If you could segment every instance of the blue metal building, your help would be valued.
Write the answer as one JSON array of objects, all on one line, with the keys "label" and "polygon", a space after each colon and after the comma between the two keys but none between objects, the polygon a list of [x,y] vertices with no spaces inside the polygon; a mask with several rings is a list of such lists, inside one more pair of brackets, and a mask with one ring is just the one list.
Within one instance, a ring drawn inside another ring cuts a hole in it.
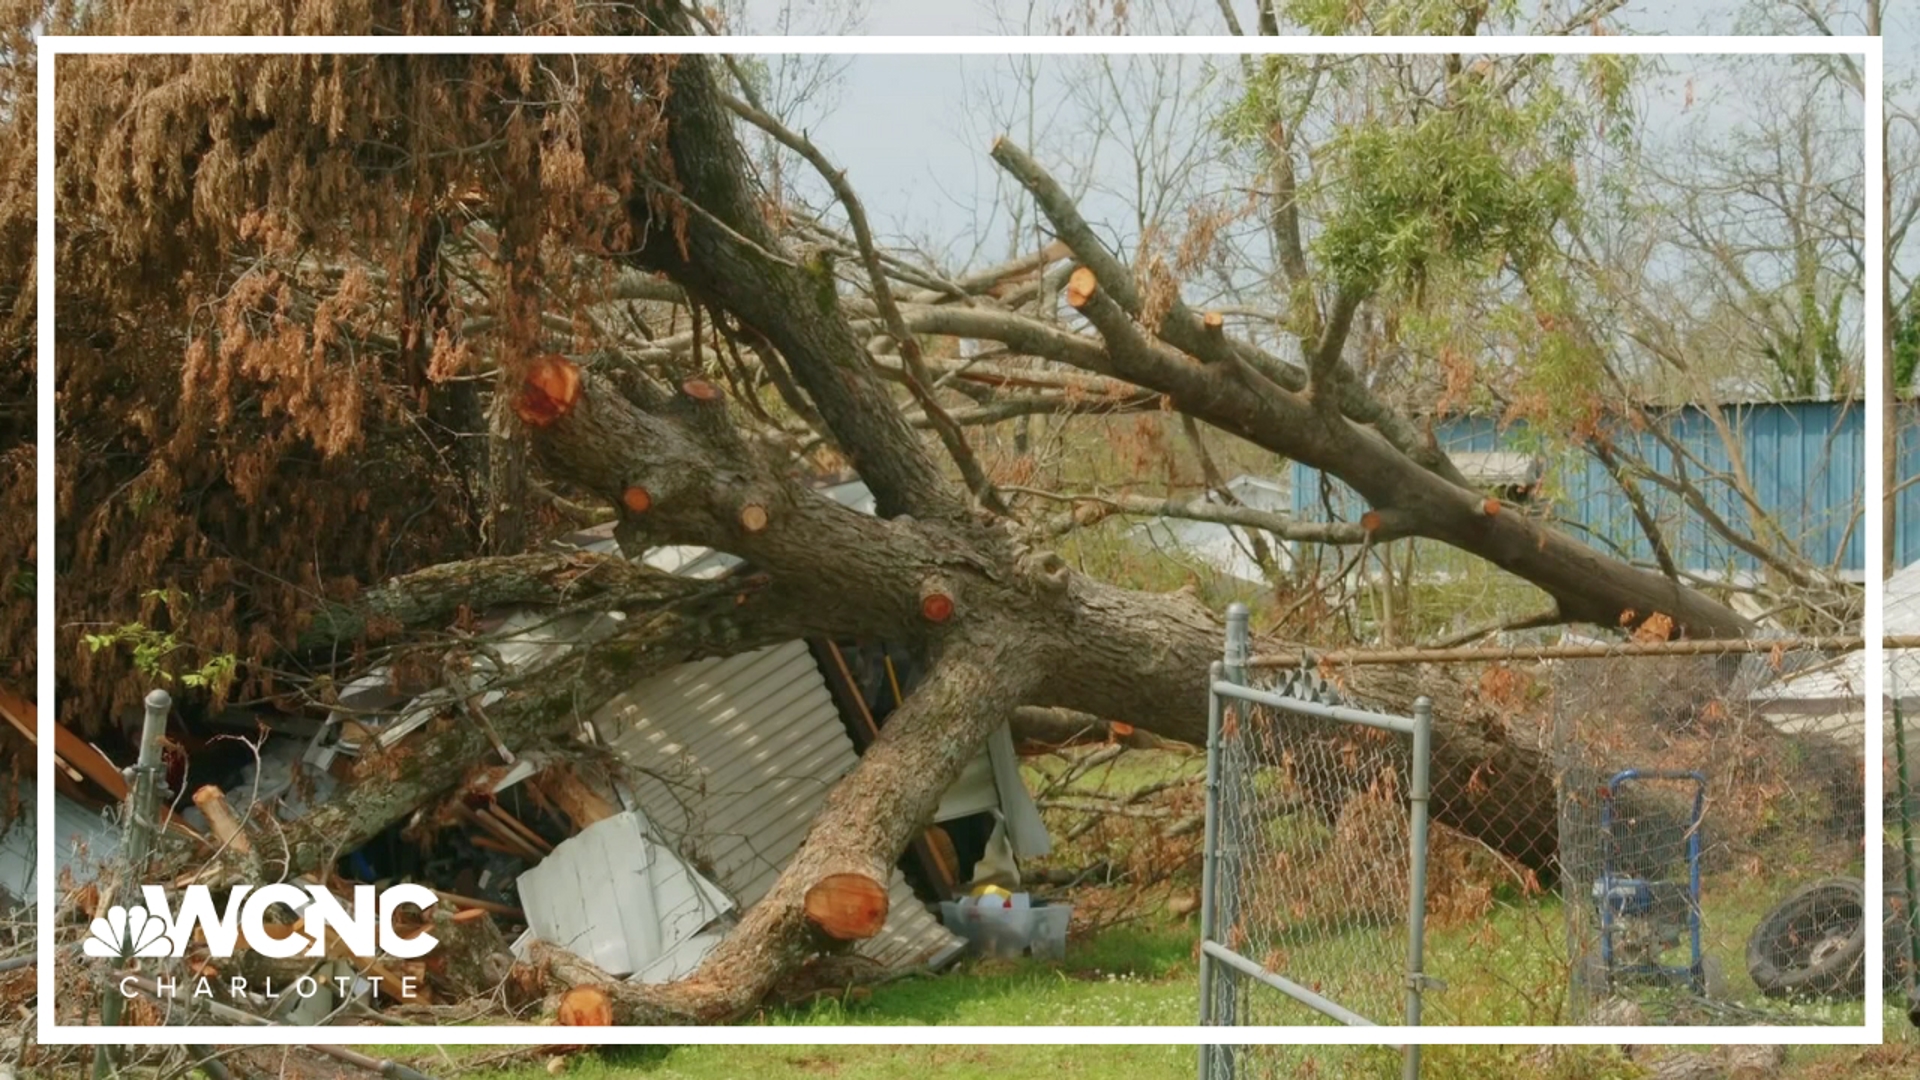
[{"label": "blue metal building", "polygon": [[[1790,544],[1807,557],[1858,580],[1864,568],[1864,402],[1847,400],[1738,403],[1719,407],[1762,508]],[[1542,483],[1533,503],[1573,536],[1637,563],[1653,565],[1652,547],[1635,521],[1626,493],[1591,454],[1577,450],[1551,450],[1522,421],[1504,425],[1490,416],[1462,415],[1439,420],[1436,438],[1470,477],[1496,485],[1512,478],[1494,475],[1510,467],[1516,451],[1538,458]],[[1729,479],[1728,445],[1706,410],[1687,405],[1650,415],[1685,452],[1681,463],[1713,511],[1745,536],[1754,537],[1754,516]],[[1675,493],[1642,479],[1636,482],[1681,569],[1720,579],[1759,571],[1761,562],[1714,530]],[[1329,504],[1337,520],[1356,520],[1366,507],[1348,486],[1296,461],[1292,469],[1292,507],[1301,520],[1326,520]],[[1899,559],[1904,564],[1920,558],[1920,483],[1901,492],[1897,509]],[[1614,442],[1668,476],[1675,473],[1675,456],[1652,433],[1622,428]],[[1920,432],[1910,420],[1901,424],[1903,475],[1920,475]],[[1476,477],[1477,465],[1499,462]]]}]

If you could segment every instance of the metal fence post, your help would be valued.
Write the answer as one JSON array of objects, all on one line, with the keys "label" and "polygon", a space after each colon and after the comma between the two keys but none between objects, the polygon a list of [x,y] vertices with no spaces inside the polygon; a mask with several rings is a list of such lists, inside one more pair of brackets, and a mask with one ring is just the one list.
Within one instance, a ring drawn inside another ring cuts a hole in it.
[{"label": "metal fence post", "polygon": [[157,826],[157,808],[161,776],[164,768],[160,747],[172,701],[166,690],[155,689],[146,698],[141,741],[132,788],[130,811],[126,827],[126,864],[129,877],[136,880],[144,875]]},{"label": "metal fence post", "polygon": [[[1410,827],[1409,926],[1406,1015],[1407,1026],[1416,1027],[1421,1025],[1422,997],[1427,978],[1424,969],[1424,915],[1426,906],[1432,700],[1424,695],[1414,701],[1410,775]],[[1420,1073],[1421,1046],[1416,1043],[1408,1043],[1405,1049],[1404,1080],[1417,1080]]]},{"label": "metal fence post", "polygon": [[[1223,664],[1215,661],[1208,670],[1208,717],[1203,845],[1203,877],[1201,890],[1200,935],[1203,942],[1213,939],[1215,921],[1219,794],[1219,762],[1221,711],[1221,700],[1212,685],[1222,677]],[[1212,957],[1202,948],[1199,959],[1199,1025],[1206,1026],[1212,1022],[1215,972]],[[1204,1043],[1199,1046],[1199,1067],[1201,1080],[1212,1080],[1212,1046]]]},{"label": "metal fence post", "polygon": [[1912,824],[1912,792],[1910,787],[1904,718],[1899,702],[1900,687],[1892,691],[1892,719],[1896,759],[1896,773],[1902,853],[1904,897],[1904,926],[1908,967],[1905,989],[1909,1016],[1915,1024],[1920,1024],[1920,911],[1916,911],[1916,900],[1920,900],[1920,889],[1916,889],[1915,851]]},{"label": "metal fence post", "polygon": [[1235,602],[1229,606],[1227,614],[1227,634],[1224,658],[1224,671],[1227,681],[1245,686],[1248,679],[1248,664],[1251,658],[1250,609],[1243,603]]},{"label": "metal fence post", "polygon": [[[159,748],[172,702],[165,690],[155,689],[147,696],[138,759],[133,771],[133,783],[129,798],[123,843],[124,887],[137,891],[146,872],[154,832],[160,775],[164,767]],[[103,1026],[114,1026],[121,1022],[124,999],[113,989],[111,976],[102,989],[101,1018]],[[95,1077],[108,1076],[113,1068],[113,1051],[105,1044],[97,1048],[93,1072]],[[122,941],[125,950],[131,943]]]},{"label": "metal fence post", "polygon": [[[1216,870],[1214,882],[1216,909],[1212,932],[1231,936],[1239,916],[1241,855],[1243,850],[1240,798],[1243,790],[1244,742],[1247,733],[1243,728],[1248,712],[1242,705],[1220,703],[1219,796],[1216,806]],[[1251,655],[1250,608],[1239,602],[1229,605],[1221,674],[1224,681],[1245,686],[1249,681],[1248,662]],[[1238,1026],[1240,973],[1213,967],[1219,995],[1217,1021],[1225,1026]],[[1231,1078],[1237,1073],[1235,1046],[1222,1044],[1209,1052],[1218,1074]],[[1227,730],[1229,722],[1234,724],[1230,743]]]}]

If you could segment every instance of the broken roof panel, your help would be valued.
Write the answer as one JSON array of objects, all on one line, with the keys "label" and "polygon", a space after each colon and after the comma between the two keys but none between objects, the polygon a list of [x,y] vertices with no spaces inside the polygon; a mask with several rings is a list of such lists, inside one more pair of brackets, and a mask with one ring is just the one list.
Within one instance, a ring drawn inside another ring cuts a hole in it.
[{"label": "broken roof panel", "polygon": [[[595,823],[555,847],[541,862],[518,876],[517,890],[529,927],[537,938],[564,948],[621,977],[648,969],[697,937],[734,906],[721,890],[689,868],[668,846],[656,840],[642,814],[628,811]],[[687,949],[690,961],[697,963],[705,948]]]},{"label": "broken roof panel", "polygon": [[[592,718],[597,731],[633,768],[633,797],[664,839],[746,908],[764,896],[798,849],[832,785],[854,767],[858,758],[807,644],[796,641],[732,657],[687,664],[643,682],[611,700]],[[891,967],[938,963],[957,953],[963,944],[927,912],[897,870],[891,885],[889,918],[880,936],[857,945],[856,952]]]}]

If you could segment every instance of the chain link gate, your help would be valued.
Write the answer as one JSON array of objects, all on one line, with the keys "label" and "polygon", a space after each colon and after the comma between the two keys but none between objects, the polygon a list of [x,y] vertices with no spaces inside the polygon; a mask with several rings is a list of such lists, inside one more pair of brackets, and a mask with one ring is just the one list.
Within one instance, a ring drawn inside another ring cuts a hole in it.
[{"label": "chain link gate", "polygon": [[[1201,918],[1200,1025],[1271,1026],[1322,1018],[1353,1026],[1372,1026],[1399,1011],[1406,1027],[1420,1025],[1423,991],[1438,984],[1424,973],[1431,702],[1421,696],[1409,718],[1345,707],[1327,685],[1303,670],[1279,677],[1273,691],[1251,686],[1249,612],[1243,603],[1229,608],[1225,656],[1210,670],[1206,805]],[[1257,1047],[1201,1046],[1201,1080],[1238,1080],[1263,1073]],[[1414,1080],[1420,1072],[1420,1047],[1402,1047],[1403,1077]]]}]

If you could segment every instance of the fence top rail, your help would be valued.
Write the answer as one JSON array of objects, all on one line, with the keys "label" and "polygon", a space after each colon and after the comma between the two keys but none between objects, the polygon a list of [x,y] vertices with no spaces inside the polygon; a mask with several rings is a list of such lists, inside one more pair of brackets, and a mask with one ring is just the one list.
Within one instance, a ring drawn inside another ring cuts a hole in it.
[{"label": "fence top rail", "polygon": [[1305,716],[1389,730],[1410,735],[1414,733],[1417,723],[1414,718],[1325,704],[1281,695],[1217,679],[1212,685],[1213,692],[1222,697],[1238,699]]},{"label": "fence top rail", "polygon": [[1349,1026],[1362,1027],[1377,1027],[1374,1022],[1303,986],[1267,969],[1218,942],[1203,939],[1201,946],[1203,951],[1245,975],[1255,979],[1324,1014]]},{"label": "fence top rail", "polygon": [[[1796,651],[1847,653],[1867,649],[1867,640],[1860,635],[1842,636],[1701,639],[1673,641],[1517,646],[1310,650],[1250,656],[1245,666],[1256,669],[1432,663],[1486,663],[1522,660],[1584,659],[1632,657],[1689,656]],[[1884,649],[1920,649],[1920,635],[1889,635],[1882,639]]]}]

